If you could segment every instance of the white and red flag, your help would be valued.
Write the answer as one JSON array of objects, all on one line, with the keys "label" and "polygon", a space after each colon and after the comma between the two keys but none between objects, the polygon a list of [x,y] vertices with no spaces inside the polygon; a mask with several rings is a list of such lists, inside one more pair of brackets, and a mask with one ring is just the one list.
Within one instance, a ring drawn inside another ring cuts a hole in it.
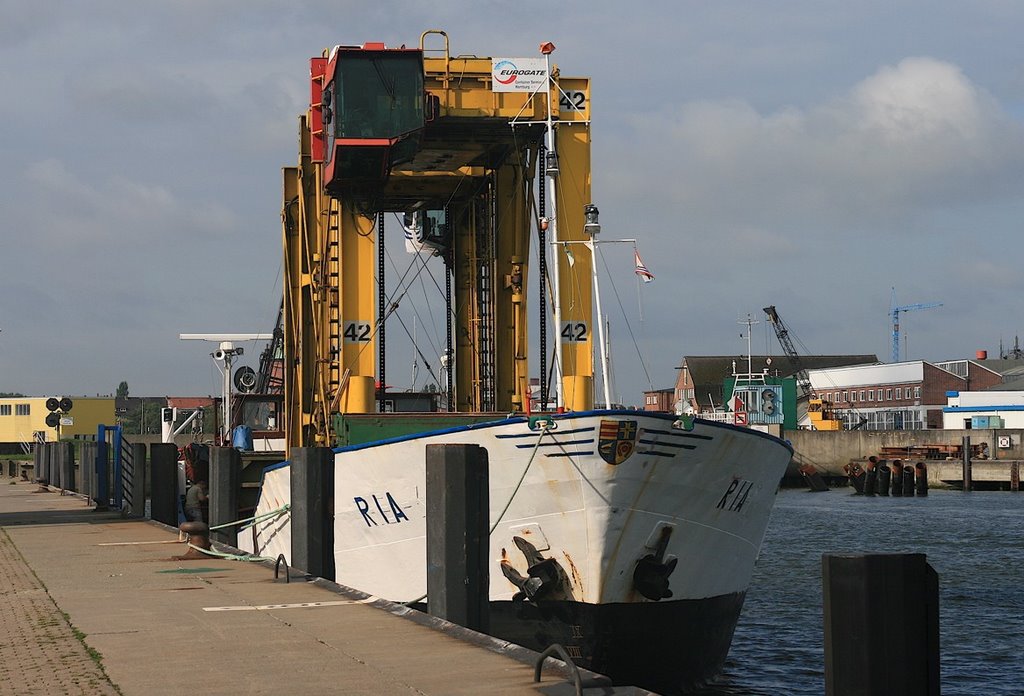
[{"label": "white and red flag", "polygon": [[656,278],[647,268],[642,261],[637,250],[634,250],[635,264],[635,273],[642,278],[645,283],[651,282]]}]

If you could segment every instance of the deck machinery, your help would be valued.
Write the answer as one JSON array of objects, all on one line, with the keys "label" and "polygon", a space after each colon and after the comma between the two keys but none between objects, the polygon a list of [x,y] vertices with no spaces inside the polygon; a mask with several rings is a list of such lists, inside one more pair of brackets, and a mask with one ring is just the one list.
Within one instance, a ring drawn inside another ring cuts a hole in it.
[{"label": "deck machinery", "polygon": [[[493,91],[492,59],[450,55],[447,34],[430,30],[421,36],[419,48],[388,48],[379,43],[337,47],[310,61],[310,108],[299,120],[299,165],[283,169],[286,446],[334,446],[333,414],[374,413],[385,382],[385,319],[392,308],[385,293],[383,243],[386,221],[407,213],[431,223],[447,270],[451,398],[447,408],[460,412],[521,412],[530,408],[526,295],[531,238],[537,229],[544,261],[544,186],[537,186],[538,177],[560,176],[555,224],[560,242],[584,240],[584,206],[590,202],[590,79],[562,77],[555,68],[546,89],[517,92]],[[583,328],[563,333],[561,383],[566,409],[583,411],[593,406],[593,372],[591,356],[591,255],[554,248],[561,284],[562,325]],[[549,101],[560,130],[554,154],[543,150]],[[427,39],[444,47],[425,49]]]}]

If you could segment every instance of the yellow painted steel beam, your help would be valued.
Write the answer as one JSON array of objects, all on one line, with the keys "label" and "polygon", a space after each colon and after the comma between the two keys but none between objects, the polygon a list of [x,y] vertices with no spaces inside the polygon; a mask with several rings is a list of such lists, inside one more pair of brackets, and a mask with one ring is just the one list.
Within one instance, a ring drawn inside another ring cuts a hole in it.
[{"label": "yellow painted steel beam", "polygon": [[339,220],[341,252],[340,276],[334,280],[341,288],[341,365],[350,374],[339,392],[338,413],[371,413],[376,411],[375,388],[377,286],[374,278],[377,266],[375,237],[376,231],[375,216],[362,215],[352,201],[340,201]]},{"label": "yellow painted steel beam", "polygon": [[[583,244],[563,244],[556,252],[561,284],[560,293],[562,327],[558,327],[563,353],[563,390],[566,408],[577,411],[593,409],[594,401],[593,353],[596,330],[592,308],[592,255]],[[559,163],[557,211],[559,242],[585,241],[583,207],[591,202],[590,109],[590,80],[583,78],[563,78],[557,83],[562,92],[576,99],[575,95],[581,94],[580,110],[559,110],[560,124],[555,138]]]},{"label": "yellow painted steel beam", "polygon": [[480,331],[483,319],[480,314],[476,289],[479,283],[478,265],[480,254],[477,248],[477,200],[450,205],[451,218],[448,223],[452,231],[454,328],[455,375],[454,384],[454,410],[461,412],[479,411],[481,407],[481,379],[479,359]]},{"label": "yellow painted steel beam", "polygon": [[309,275],[303,265],[303,237],[300,226],[301,210],[299,171],[297,167],[286,167],[282,169],[283,181],[283,204],[282,208],[284,293],[283,340],[283,374],[285,401],[284,405],[286,456],[290,447],[304,445],[304,431],[310,409],[308,398],[310,392],[303,384],[303,368],[306,362],[300,356],[303,338],[309,319],[306,312]]},{"label": "yellow painted steel beam", "polygon": [[496,236],[495,333],[496,352],[495,377],[496,410],[522,412],[529,394],[528,351],[528,314],[525,300],[531,223],[528,188],[533,184],[537,149],[534,145],[522,160],[513,157],[497,170],[495,198]]}]

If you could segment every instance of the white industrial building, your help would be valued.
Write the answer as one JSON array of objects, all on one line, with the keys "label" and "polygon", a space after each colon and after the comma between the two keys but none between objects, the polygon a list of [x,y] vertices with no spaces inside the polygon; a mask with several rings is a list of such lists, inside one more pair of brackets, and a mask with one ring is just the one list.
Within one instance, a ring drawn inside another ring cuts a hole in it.
[{"label": "white industrial building", "polygon": [[943,408],[943,429],[1024,429],[1024,391],[975,391],[967,392],[949,391],[947,395],[947,406]]}]

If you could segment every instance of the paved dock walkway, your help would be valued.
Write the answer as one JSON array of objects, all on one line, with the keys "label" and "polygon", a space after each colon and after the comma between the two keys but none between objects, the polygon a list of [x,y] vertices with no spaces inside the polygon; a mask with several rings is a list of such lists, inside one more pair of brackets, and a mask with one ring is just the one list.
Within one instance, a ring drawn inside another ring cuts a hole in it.
[{"label": "paved dock walkway", "polygon": [[[574,694],[571,683],[547,668],[540,684],[534,683],[530,651],[385,602],[369,602],[323,581],[275,581],[268,565],[211,558],[192,561],[174,560],[187,550],[171,529],[150,522],[121,519],[117,513],[93,512],[80,497],[37,491],[37,485],[0,476],[0,694],[282,694]],[[585,689],[587,694],[646,693],[637,689]]]}]

